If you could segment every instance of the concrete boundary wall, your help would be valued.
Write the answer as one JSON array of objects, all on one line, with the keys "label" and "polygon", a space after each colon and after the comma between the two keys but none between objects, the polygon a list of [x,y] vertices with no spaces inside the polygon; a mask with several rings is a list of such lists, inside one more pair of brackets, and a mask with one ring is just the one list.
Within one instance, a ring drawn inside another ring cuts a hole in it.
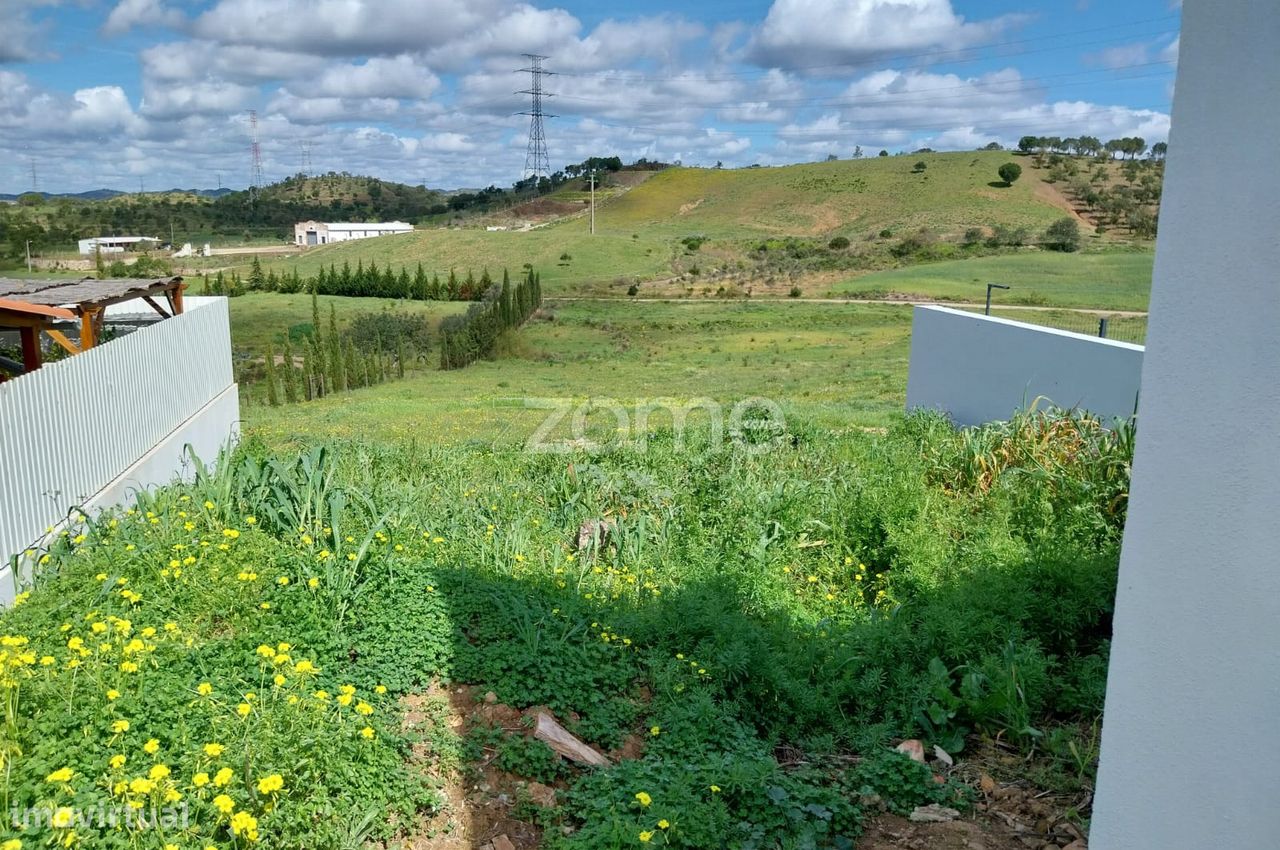
[{"label": "concrete boundary wall", "polygon": [[73,508],[100,509],[128,502],[138,490],[168,483],[191,472],[185,449],[189,444],[202,460],[214,461],[220,448],[237,438],[239,410],[231,360],[228,307],[224,298],[198,300],[183,314],[146,327],[108,343],[0,385],[0,602],[13,598],[15,560],[29,548],[40,545],[51,528],[61,528]]},{"label": "concrete boundary wall", "polygon": [[906,409],[937,409],[949,415],[958,425],[969,426],[1008,419],[1018,409],[1042,399],[1064,408],[1083,408],[1105,419],[1126,419],[1136,411],[1144,351],[1141,346],[942,307],[922,306],[914,309]]}]

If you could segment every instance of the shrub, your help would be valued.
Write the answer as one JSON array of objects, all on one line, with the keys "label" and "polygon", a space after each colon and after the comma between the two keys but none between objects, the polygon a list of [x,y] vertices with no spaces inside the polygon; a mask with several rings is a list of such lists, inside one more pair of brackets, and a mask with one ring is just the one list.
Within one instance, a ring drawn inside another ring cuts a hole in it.
[{"label": "shrub", "polygon": [[1021,165],[1011,162],[1000,166],[998,170],[998,176],[1007,186],[1011,186],[1021,176],[1022,170]]},{"label": "shrub", "polygon": [[927,163],[923,161],[917,161],[913,167],[912,172],[915,173],[920,173],[924,172],[927,168]]},{"label": "shrub", "polygon": [[790,298],[800,298],[803,294],[802,289],[798,286],[792,286],[788,294]]},{"label": "shrub", "polygon": [[829,249],[836,251],[840,251],[848,249],[850,245],[850,242],[848,238],[844,236],[837,236],[830,240],[828,244]]},{"label": "shrub", "polygon": [[1079,224],[1074,218],[1067,217],[1059,220],[1049,226],[1045,233],[1043,244],[1051,250],[1066,252],[1073,252],[1079,249],[1081,240]]},{"label": "shrub", "polygon": [[985,237],[984,229],[980,228],[974,227],[966,230],[962,239],[962,244],[966,246],[976,245],[982,242]]}]

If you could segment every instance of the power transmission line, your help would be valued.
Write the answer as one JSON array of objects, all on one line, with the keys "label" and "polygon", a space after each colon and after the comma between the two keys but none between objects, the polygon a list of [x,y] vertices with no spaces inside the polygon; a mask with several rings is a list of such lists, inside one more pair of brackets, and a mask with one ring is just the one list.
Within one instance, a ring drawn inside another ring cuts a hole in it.
[{"label": "power transmission line", "polygon": [[519,71],[531,73],[531,88],[517,92],[517,94],[528,94],[531,98],[531,106],[529,111],[516,114],[530,116],[530,129],[523,177],[549,177],[551,172],[545,134],[544,119],[559,117],[544,113],[542,104],[543,98],[555,96],[543,90],[542,78],[553,74],[543,69],[542,62],[549,57],[535,54],[523,54],[530,62],[530,66]]}]

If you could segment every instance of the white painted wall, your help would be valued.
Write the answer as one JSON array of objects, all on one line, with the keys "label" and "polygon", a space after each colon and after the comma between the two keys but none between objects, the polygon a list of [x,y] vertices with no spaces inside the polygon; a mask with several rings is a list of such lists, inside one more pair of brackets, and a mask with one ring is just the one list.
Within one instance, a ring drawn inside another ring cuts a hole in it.
[{"label": "white painted wall", "polygon": [[1280,847],[1280,733],[1280,559],[1277,555],[1280,503],[1280,180],[1275,141],[1280,135],[1280,4],[1273,0],[1185,0],[1180,61],[1157,253],[1130,509],[1122,553],[1098,785],[1090,846],[1094,850],[1257,850]]},{"label": "white painted wall", "polygon": [[1129,418],[1136,410],[1144,347],[947,308],[927,306],[914,308],[906,409],[938,409],[948,414],[957,424],[967,426],[1008,419],[1012,413],[1042,397],[1063,408],[1084,408],[1104,418]]}]

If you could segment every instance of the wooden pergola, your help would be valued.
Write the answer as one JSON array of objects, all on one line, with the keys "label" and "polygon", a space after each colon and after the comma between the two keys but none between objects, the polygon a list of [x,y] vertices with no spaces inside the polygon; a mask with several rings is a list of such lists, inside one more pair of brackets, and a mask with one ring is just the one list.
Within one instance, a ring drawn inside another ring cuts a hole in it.
[{"label": "wooden pergola", "polygon": [[[164,319],[183,313],[183,293],[185,286],[181,277],[160,279],[125,279],[29,280],[0,278],[0,330],[17,329],[21,336],[24,374],[38,369],[43,365],[39,334],[44,333],[71,354],[79,354],[95,346],[102,340],[106,307],[140,298]],[[74,328],[78,323],[78,339],[73,341],[64,330]],[[161,297],[167,303],[167,307],[160,302]]]}]

